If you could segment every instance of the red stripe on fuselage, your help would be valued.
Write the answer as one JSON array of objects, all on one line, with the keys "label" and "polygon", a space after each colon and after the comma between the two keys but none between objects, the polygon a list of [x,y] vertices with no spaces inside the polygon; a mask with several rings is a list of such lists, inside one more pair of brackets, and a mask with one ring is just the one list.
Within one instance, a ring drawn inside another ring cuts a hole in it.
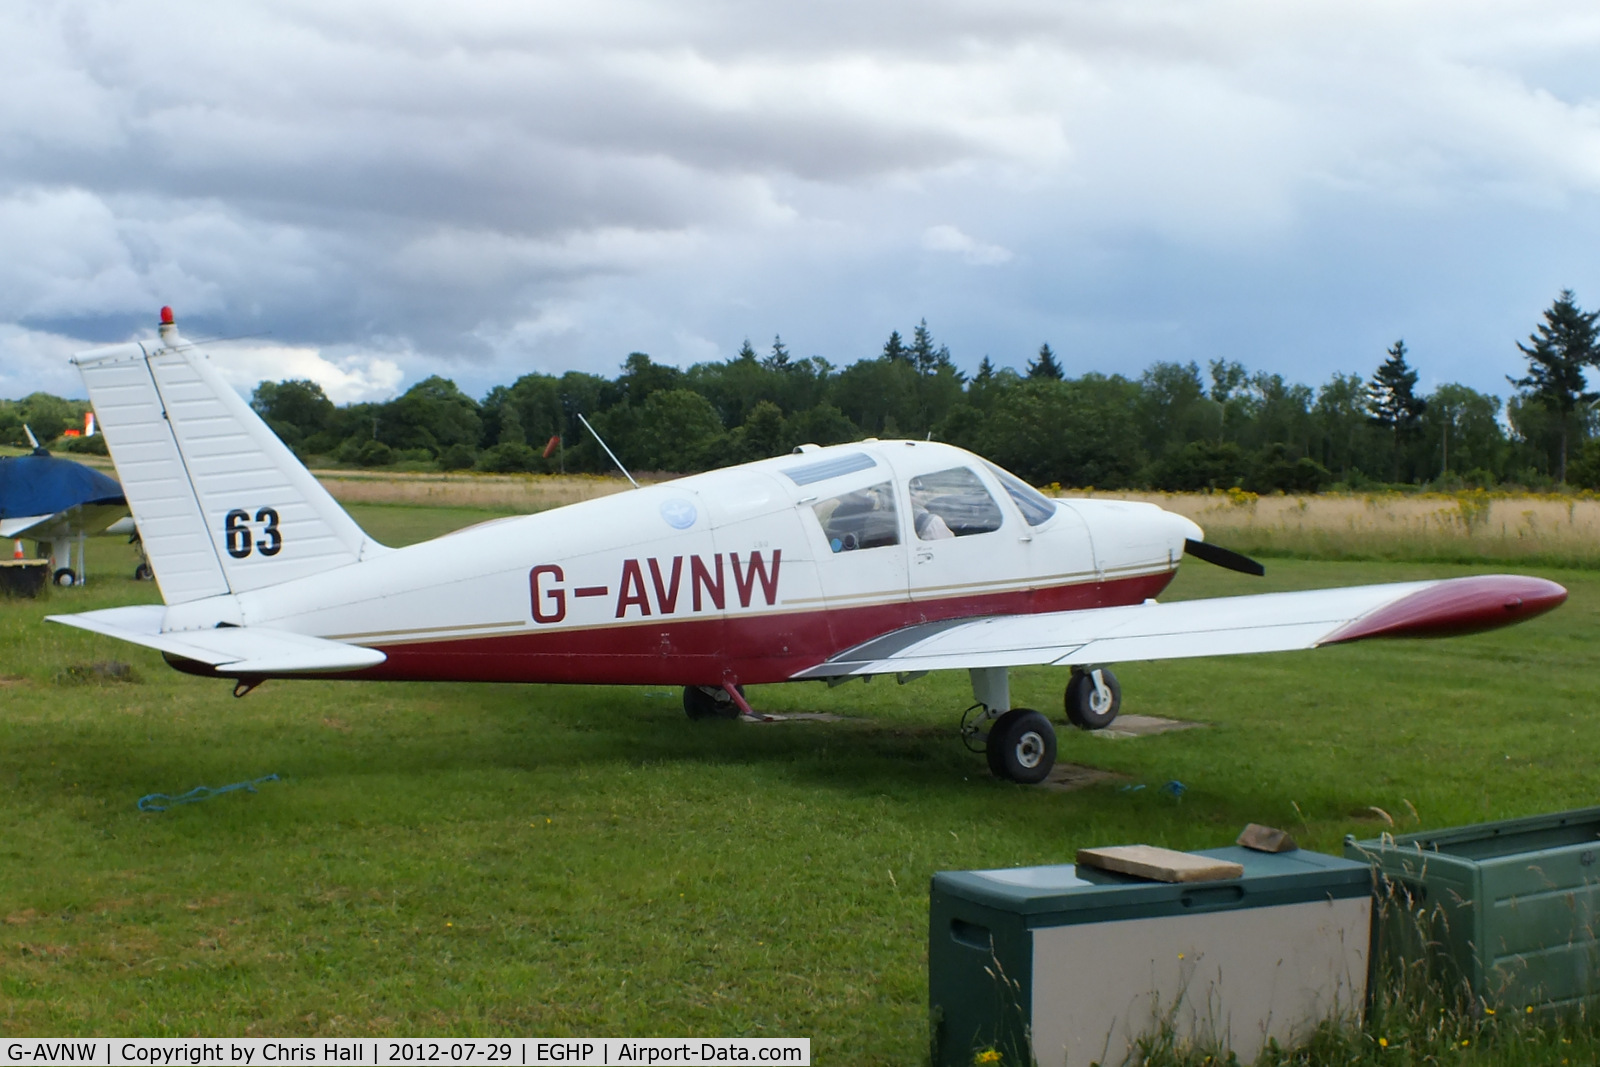
[{"label": "red stripe on fuselage", "polygon": [[658,622],[566,630],[532,630],[516,634],[376,646],[388,656],[387,662],[368,670],[331,677],[395,680],[688,685],[721,685],[726,678],[747,685],[782,681],[866,640],[915,624],[956,618],[1040,613],[1134,604],[1158,595],[1172,579],[1173,571],[1148,575],[1014,592],[967,595],[931,600],[789,612],[680,619],[665,617]]}]

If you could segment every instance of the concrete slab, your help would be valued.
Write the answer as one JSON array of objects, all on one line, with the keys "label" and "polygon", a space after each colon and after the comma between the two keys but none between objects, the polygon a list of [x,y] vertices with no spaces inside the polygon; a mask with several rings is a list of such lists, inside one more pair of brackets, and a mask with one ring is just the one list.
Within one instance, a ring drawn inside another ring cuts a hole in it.
[{"label": "concrete slab", "polygon": [[1102,769],[1076,764],[1058,762],[1044,782],[1040,783],[1040,788],[1061,792],[1072,791],[1102,782],[1124,782],[1129,780],[1126,776]]},{"label": "concrete slab", "polygon": [[1085,732],[1090,736],[1105,739],[1123,739],[1155,735],[1164,733],[1204,727],[1208,724],[1133,714],[1124,714],[1117,717],[1111,726],[1103,730]]},{"label": "concrete slab", "polygon": [[790,712],[786,713],[766,712],[758,712],[756,717],[741,716],[740,721],[754,724],[791,721],[840,722],[866,722],[865,718],[818,712]]}]

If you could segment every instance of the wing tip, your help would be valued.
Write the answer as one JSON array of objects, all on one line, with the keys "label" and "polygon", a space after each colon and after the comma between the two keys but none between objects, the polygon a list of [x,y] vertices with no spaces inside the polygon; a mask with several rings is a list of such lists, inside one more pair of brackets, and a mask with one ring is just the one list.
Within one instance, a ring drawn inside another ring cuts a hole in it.
[{"label": "wing tip", "polygon": [[1444,580],[1385,605],[1353,621],[1320,642],[1321,646],[1378,637],[1439,637],[1477,633],[1521,622],[1556,608],[1566,600],[1569,592],[1562,586],[1546,579],[1517,575],[1485,575]]}]

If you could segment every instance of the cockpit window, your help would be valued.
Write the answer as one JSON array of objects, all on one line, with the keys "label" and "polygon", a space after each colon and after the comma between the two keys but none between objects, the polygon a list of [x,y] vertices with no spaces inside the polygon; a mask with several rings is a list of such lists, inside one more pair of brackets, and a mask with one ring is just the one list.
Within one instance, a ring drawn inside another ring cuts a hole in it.
[{"label": "cockpit window", "polygon": [[1003,518],[1000,509],[975,472],[965,466],[913,477],[908,485],[913,511],[913,526],[920,540],[937,540],[991,532],[1000,528]]},{"label": "cockpit window", "polygon": [[1030,526],[1039,526],[1051,518],[1057,513],[1057,504],[1013,475],[991,463],[984,463],[1000,482],[1022,513],[1024,518]]},{"label": "cockpit window", "polygon": [[799,487],[845,474],[868,469],[877,465],[873,457],[865,453],[851,453],[781,470]]},{"label": "cockpit window", "polygon": [[814,511],[834,553],[895,545],[900,542],[897,516],[891,482],[885,482],[819,502],[814,505]]}]

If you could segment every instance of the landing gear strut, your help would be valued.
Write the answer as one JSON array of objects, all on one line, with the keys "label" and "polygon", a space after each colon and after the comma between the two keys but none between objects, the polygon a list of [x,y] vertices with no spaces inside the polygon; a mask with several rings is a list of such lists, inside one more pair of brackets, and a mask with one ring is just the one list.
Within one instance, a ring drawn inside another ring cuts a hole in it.
[{"label": "landing gear strut", "polygon": [[1065,715],[1070,724],[1084,730],[1101,730],[1110,726],[1120,712],[1120,686],[1115,676],[1110,670],[1098,667],[1084,668],[1075,667],[1064,694]]},{"label": "landing gear strut", "polygon": [[741,709],[726,690],[720,687],[704,686],[686,686],[683,692],[683,704],[686,713],[691,720],[710,719],[737,719],[741,713]]},{"label": "landing gear strut", "polygon": [[[1055,730],[1045,715],[1028,708],[1010,708],[1009,678],[1006,668],[978,668],[970,670],[976,704],[963,719],[961,735],[970,748],[981,742],[991,772],[998,778],[1024,784],[1036,784],[1048,777],[1054,765],[1057,748]],[[981,711],[978,716],[969,719],[971,711]]]}]

